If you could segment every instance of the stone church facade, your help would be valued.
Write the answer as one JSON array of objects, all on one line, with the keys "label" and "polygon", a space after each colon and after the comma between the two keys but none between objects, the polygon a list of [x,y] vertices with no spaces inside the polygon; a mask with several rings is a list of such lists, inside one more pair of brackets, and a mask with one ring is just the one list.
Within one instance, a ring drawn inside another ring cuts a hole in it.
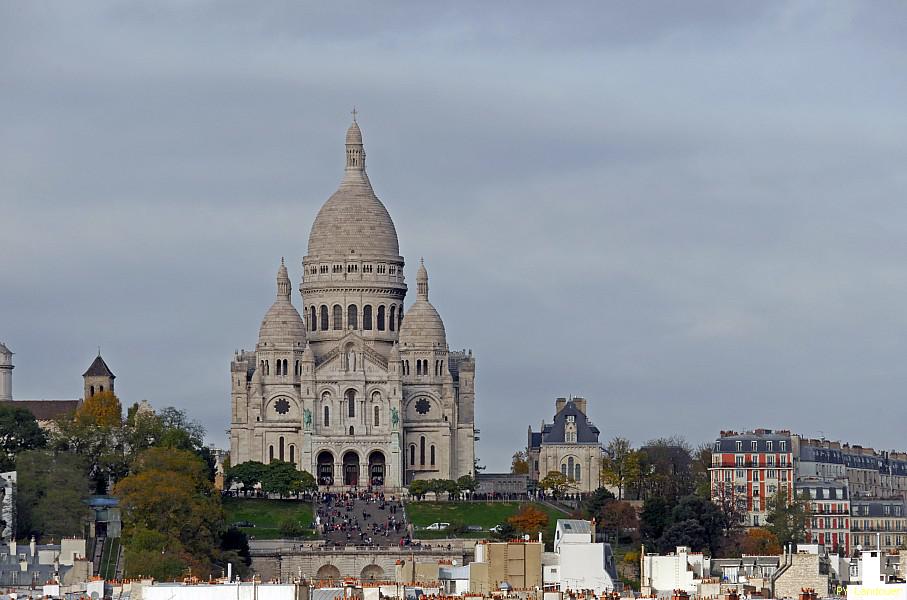
[{"label": "stone church facade", "polygon": [[416,300],[404,310],[407,289],[395,226],[387,210],[375,194],[366,173],[361,131],[355,119],[346,134],[346,168],[340,186],[321,208],[311,229],[300,287],[302,316],[291,302],[291,283],[283,260],[278,270],[276,300],[263,318],[255,351],[237,351],[231,364],[232,393],[231,462],[286,460],[314,475],[322,489],[377,488],[397,491],[414,479],[454,479],[474,472],[474,394],[475,360],[470,351],[449,351],[443,320],[429,300],[428,273],[423,263],[418,266]]},{"label": "stone church facade", "polygon": [[590,493],[602,486],[600,469],[603,449],[599,440],[600,431],[587,416],[587,399],[580,397],[566,398],[562,397],[555,400],[555,416],[551,423],[542,422],[540,430],[536,432],[529,428],[528,433],[527,454],[530,466],[530,478],[537,483],[554,470],[566,476],[569,481],[568,493]]}]

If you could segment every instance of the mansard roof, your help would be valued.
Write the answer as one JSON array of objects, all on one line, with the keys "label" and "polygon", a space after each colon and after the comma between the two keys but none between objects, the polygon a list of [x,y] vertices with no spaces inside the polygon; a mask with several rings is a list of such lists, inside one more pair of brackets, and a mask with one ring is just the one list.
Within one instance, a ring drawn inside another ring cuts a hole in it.
[{"label": "mansard roof", "polygon": [[576,444],[598,444],[600,431],[579,408],[572,400],[567,402],[561,410],[555,415],[553,423],[543,424],[542,431],[537,433],[532,432],[530,436],[530,444],[533,448],[544,444],[560,444],[565,443],[566,439],[565,431],[569,416],[574,417],[577,435]]}]

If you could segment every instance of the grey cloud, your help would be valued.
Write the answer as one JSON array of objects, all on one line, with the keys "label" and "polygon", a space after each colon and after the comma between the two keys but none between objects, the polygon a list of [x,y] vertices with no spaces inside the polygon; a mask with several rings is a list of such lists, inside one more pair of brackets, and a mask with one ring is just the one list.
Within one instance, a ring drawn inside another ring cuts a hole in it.
[{"label": "grey cloud", "polygon": [[443,9],[424,4],[216,3],[4,3],[0,7],[0,230],[7,258],[0,269],[0,336],[18,353],[14,392],[19,397],[76,397],[82,372],[100,343],[125,400],[184,407],[221,443],[228,423],[228,362],[233,348],[253,346],[260,318],[271,302],[278,259],[286,255],[295,283],[313,217],[339,181],[343,135],[352,104],[360,106],[371,180],[393,216],[410,267],[424,254],[432,279],[432,294],[454,347],[470,346],[478,354],[480,457],[493,468],[506,468],[510,452],[524,444],[525,427],[551,415],[554,395],[585,394],[605,437],[621,434],[638,441],[679,432],[694,441],[707,440],[723,427],[782,426],[884,447],[901,447],[904,336],[905,244],[905,42],[896,33],[907,12],[900,4],[776,3],[578,3],[557,11],[544,4],[462,3]]}]

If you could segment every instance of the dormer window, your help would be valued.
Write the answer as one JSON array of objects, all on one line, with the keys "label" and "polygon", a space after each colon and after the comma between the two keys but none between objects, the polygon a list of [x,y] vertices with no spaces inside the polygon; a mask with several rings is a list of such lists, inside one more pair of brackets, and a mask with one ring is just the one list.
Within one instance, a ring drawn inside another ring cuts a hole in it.
[{"label": "dormer window", "polygon": [[575,416],[573,415],[568,415],[566,418],[567,422],[570,423],[574,423],[575,421]]}]

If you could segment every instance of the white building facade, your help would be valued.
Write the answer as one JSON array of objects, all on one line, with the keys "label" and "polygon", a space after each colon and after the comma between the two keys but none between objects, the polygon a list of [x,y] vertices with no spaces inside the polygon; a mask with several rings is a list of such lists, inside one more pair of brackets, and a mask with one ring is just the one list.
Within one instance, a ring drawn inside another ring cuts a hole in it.
[{"label": "white building facade", "polygon": [[430,301],[427,269],[419,264],[416,300],[404,310],[407,289],[395,226],[387,210],[375,194],[365,170],[365,155],[360,128],[354,120],[346,135],[346,168],[340,187],[321,208],[310,231],[307,255],[302,259],[301,316],[291,302],[291,281],[282,261],[277,276],[277,298],[262,322],[256,350],[237,352],[231,365],[232,389],[231,463],[283,460],[312,473],[323,488],[365,488],[400,489],[413,479],[455,479],[474,471],[474,391],[475,361],[470,351],[449,351],[442,319]]},{"label": "white building facade", "polygon": [[556,586],[560,592],[586,590],[592,590],[598,595],[623,589],[617,574],[615,560],[610,544],[604,543],[595,543],[593,539],[593,530],[589,521],[569,519],[559,519],[556,524],[553,556],[546,554],[543,560],[544,583],[548,586]]}]

